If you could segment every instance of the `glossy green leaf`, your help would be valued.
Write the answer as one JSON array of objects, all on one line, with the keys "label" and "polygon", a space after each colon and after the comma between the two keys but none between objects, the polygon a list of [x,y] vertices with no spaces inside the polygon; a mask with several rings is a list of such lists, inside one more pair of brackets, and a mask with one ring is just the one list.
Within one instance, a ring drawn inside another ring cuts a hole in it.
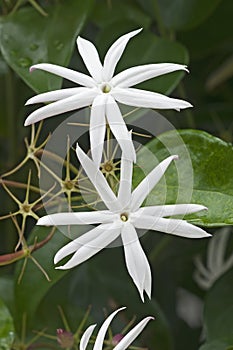
[{"label": "glossy green leaf", "polygon": [[31,88],[37,92],[45,91],[49,89],[57,89],[61,87],[62,80],[56,76],[37,71],[32,74],[29,71],[29,67],[34,64],[44,62],[57,64],[67,66],[69,62],[75,46],[75,40],[82,28],[84,24],[93,1],[89,0],[84,2],[81,0],[67,0],[69,1],[59,3],[54,6],[48,7],[48,16],[44,17],[37,12],[34,8],[30,7],[23,8],[13,14],[1,18],[0,26],[0,48],[4,58],[14,71],[16,71],[21,77]]},{"label": "glossy green leaf", "polygon": [[[120,60],[116,70],[118,72],[130,67],[140,65],[152,63],[172,62],[173,63],[187,64],[189,59],[188,57],[188,53],[184,46],[177,42],[173,42],[159,37],[149,31],[143,30],[143,31],[130,40],[122,57]],[[145,82],[137,85],[140,88],[163,93],[170,93],[178,84],[184,75],[184,72],[174,72]],[[106,27],[100,33],[98,40],[98,45],[101,49],[102,56],[104,55],[111,44],[121,35],[136,28],[132,28],[132,24],[127,22],[121,22],[121,27],[116,22],[113,26]]]},{"label": "glossy green leaf", "polygon": [[0,300],[0,349],[3,350],[10,350],[14,339],[14,330],[13,321],[11,316],[7,308],[1,299]]},{"label": "glossy green leaf", "polygon": [[233,334],[232,330],[233,318],[233,301],[232,297],[233,293],[233,269],[230,270],[218,280],[208,292],[205,300],[204,319],[206,331],[207,339],[207,343],[200,350],[215,349],[215,347],[211,348],[212,343],[219,343],[219,347],[215,350],[228,350],[232,347],[233,341]]},{"label": "glossy green leaf", "polygon": [[152,0],[153,3],[158,4],[159,9],[161,17],[163,22],[166,27],[178,30],[186,30],[199,25],[203,21],[210,16],[220,2],[222,0],[204,0],[206,1],[198,0],[191,0],[187,1],[183,0]]},{"label": "glossy green leaf", "polygon": [[[153,153],[145,156],[146,150],[142,150],[138,155],[138,163],[146,173],[157,163],[171,154],[178,154],[180,159],[173,163],[166,172],[164,178],[154,189],[148,197],[147,205],[153,205],[167,203],[194,203],[201,204],[207,207],[208,211],[186,217],[190,222],[207,227],[214,227],[228,225],[233,223],[233,179],[232,175],[233,171],[233,146],[205,132],[194,130],[181,130],[180,132],[174,131],[166,132],[147,144],[147,149]],[[136,170],[135,179],[139,181],[138,176],[144,177],[145,175]]]}]

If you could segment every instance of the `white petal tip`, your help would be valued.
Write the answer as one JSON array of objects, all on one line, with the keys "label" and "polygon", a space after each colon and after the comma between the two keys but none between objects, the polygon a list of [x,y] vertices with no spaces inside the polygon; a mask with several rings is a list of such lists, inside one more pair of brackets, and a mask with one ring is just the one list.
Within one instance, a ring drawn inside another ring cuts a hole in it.
[{"label": "white petal tip", "polygon": [[139,292],[140,294],[141,299],[143,303],[145,302],[144,295],[144,290],[141,292]]},{"label": "white petal tip", "polygon": [[28,126],[32,124],[31,122],[30,124],[30,122],[27,118],[24,123],[24,126]]},{"label": "white petal tip", "polygon": [[29,69],[30,74],[31,73],[35,70],[36,70],[36,67],[35,66],[31,66]]},{"label": "white petal tip", "polygon": [[183,70],[184,70],[188,73],[189,73],[189,69],[188,69],[187,65],[183,65]]},{"label": "white petal tip", "polygon": [[186,104],[183,108],[182,106],[183,109],[188,108],[192,108],[193,106],[191,103],[187,102],[186,103]]},{"label": "white petal tip", "polygon": [[76,40],[77,42],[79,41],[86,40],[84,39],[80,36],[78,36]]},{"label": "white petal tip", "polygon": [[36,225],[41,226],[41,225],[44,226],[49,226],[53,225],[51,221],[49,220],[47,216],[43,216],[45,217],[41,217],[37,222]]},{"label": "white petal tip", "polygon": [[66,265],[62,266],[55,267],[56,270],[65,270],[70,268],[66,267],[64,266]]},{"label": "white petal tip", "polygon": [[174,155],[173,158],[173,160],[178,160],[179,158],[179,156],[178,155]]},{"label": "white petal tip", "polygon": [[123,306],[119,308],[118,311],[124,310],[128,307],[125,306]]},{"label": "white petal tip", "polygon": [[143,28],[140,28],[134,31],[136,34],[137,34],[143,30]]}]

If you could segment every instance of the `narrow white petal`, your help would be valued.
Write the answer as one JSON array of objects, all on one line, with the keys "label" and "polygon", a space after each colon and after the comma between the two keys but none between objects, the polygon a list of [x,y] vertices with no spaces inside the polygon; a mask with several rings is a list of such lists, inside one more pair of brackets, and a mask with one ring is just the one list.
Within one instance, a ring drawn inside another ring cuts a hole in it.
[{"label": "narrow white petal", "polygon": [[96,238],[89,242],[84,245],[82,241],[82,237],[81,236],[79,242],[81,242],[81,245],[77,244],[77,240],[75,240],[76,251],[72,257],[65,265],[57,267],[59,268],[57,269],[68,269],[73,268],[73,267],[78,265],[87,260],[107,246],[117,238],[120,234],[120,227],[118,223],[110,223],[112,224],[104,224],[100,225],[102,230],[103,229],[105,225],[105,227],[104,231],[100,232]]},{"label": "narrow white petal", "polygon": [[27,105],[38,103],[42,103],[55,101],[67,98],[68,97],[75,95],[78,96],[79,93],[82,93],[86,91],[90,91],[90,89],[85,87],[78,87],[76,88],[69,88],[51,91],[50,92],[42,93],[38,95],[34,96],[28,100],[26,100],[28,101],[24,104]]},{"label": "narrow white petal", "polygon": [[118,312],[125,309],[125,307],[122,307],[110,314],[104,322],[101,327],[96,338],[95,344],[94,345],[93,350],[102,350],[105,336],[109,326],[111,322],[115,316]]},{"label": "narrow white petal", "polygon": [[141,321],[130,331],[126,334],[123,338],[114,348],[114,350],[124,350],[128,348],[131,344],[138,336],[142,331],[150,320],[155,320],[153,319],[155,318],[150,316],[145,318]]},{"label": "narrow white petal", "polygon": [[113,221],[114,214],[106,210],[101,211],[79,212],[72,212],[58,213],[52,214],[42,217],[38,220],[37,225],[53,226],[70,225],[77,225],[90,224],[105,223]]},{"label": "narrow white petal", "polygon": [[106,107],[106,117],[112,132],[124,153],[127,154],[128,159],[132,160],[134,163],[136,160],[136,154],[134,146],[130,135],[123,118],[120,110],[117,104],[114,99],[111,95],[108,95],[108,97]]},{"label": "narrow white petal", "polygon": [[112,94],[117,101],[123,104],[131,106],[144,108],[167,109],[173,109],[178,110],[188,108],[193,106],[189,102],[182,100],[168,97],[162,94],[149,91],[142,90],[133,88],[116,88],[111,89],[113,90]]},{"label": "narrow white petal", "polygon": [[94,240],[102,233],[107,229],[109,228],[109,224],[102,224],[98,226],[83,234],[77,238],[73,240],[61,248],[55,255],[54,259],[54,263],[56,264],[64,258],[78,250],[81,246],[87,245]]},{"label": "narrow white petal", "polygon": [[195,264],[199,273],[206,279],[208,279],[210,276],[210,271],[204,266],[202,261],[200,257],[201,256],[196,256],[194,262],[195,260]]},{"label": "narrow white petal", "polygon": [[152,78],[165,74],[179,70],[184,70],[188,72],[188,70],[186,66],[180,64],[166,63],[159,63],[157,64],[148,64],[129,68],[121,72],[112,78],[111,83],[112,86],[116,86],[122,88],[130,87]]},{"label": "narrow white petal", "polygon": [[101,94],[96,97],[93,102],[91,110],[90,123],[90,142],[92,158],[94,162],[97,166],[98,167],[100,166],[103,150],[105,133],[106,129],[105,107],[106,103],[106,94]]},{"label": "narrow white petal", "polygon": [[95,327],[96,327],[96,324],[89,326],[83,334],[80,340],[80,344],[79,346],[80,350],[86,350],[86,348],[90,339],[91,336],[93,332]]},{"label": "narrow white petal", "polygon": [[27,118],[24,125],[26,126],[37,122],[56,115],[75,110],[81,108],[85,107],[91,104],[96,96],[97,93],[95,89],[88,89],[88,90],[84,92],[81,94],[71,96],[59,101],[54,102],[48,105],[42,107],[31,113]]},{"label": "narrow white petal", "polygon": [[135,226],[135,227],[144,229],[153,230],[166,233],[188,238],[203,238],[212,236],[199,227],[197,227],[189,223],[184,220],[176,219],[168,219],[149,216],[144,215],[143,217],[135,217],[133,221]]},{"label": "narrow white petal", "polygon": [[81,85],[88,87],[94,87],[97,85],[96,84],[92,77],[89,77],[89,76],[67,68],[60,66],[52,64],[46,63],[40,63],[42,64],[37,64],[30,67],[30,72],[31,72],[37,69],[49,72],[50,73],[54,74]]},{"label": "narrow white petal", "polygon": [[[215,258],[214,262],[216,267],[218,267],[222,268],[225,262],[224,261],[226,257],[225,256],[228,245],[228,240],[230,237],[231,233],[229,229],[229,227],[227,227],[220,230],[219,233],[215,234],[216,239],[218,244],[217,245],[216,249],[217,255],[215,252]],[[211,244],[209,244],[208,249],[210,245]]]},{"label": "narrow white petal", "polygon": [[147,196],[155,186],[160,180],[164,174],[166,170],[172,161],[173,160],[177,159],[179,157],[176,155],[172,155],[167,158],[161,162],[145,177],[135,189],[132,193],[131,202],[131,210],[134,211],[138,209],[141,205]]},{"label": "narrow white petal", "polygon": [[101,82],[102,80],[102,69],[103,69],[102,65],[100,61],[99,55],[95,46],[89,41],[78,36],[77,40],[77,44],[79,52],[89,72],[96,82]]},{"label": "narrow white petal", "polygon": [[82,166],[88,177],[96,189],[101,198],[109,210],[113,211],[120,210],[120,207],[117,199],[115,195],[109,185],[106,179],[102,173],[98,168],[94,162],[89,158],[77,144],[77,146],[76,150],[77,156]]},{"label": "narrow white petal", "polygon": [[201,205],[195,204],[176,204],[174,205],[170,205],[152,206],[148,206],[140,208],[137,212],[137,215],[140,216],[146,215],[159,217],[163,217],[177,215],[185,215],[197,212],[203,210],[207,210],[207,208]]},{"label": "narrow white petal", "polygon": [[[124,208],[129,207],[131,198],[132,177],[133,169],[133,163],[131,159],[128,159],[128,154],[125,154],[125,152],[122,152],[121,163],[120,177],[120,181],[118,193],[118,199],[122,206],[122,210],[124,210]],[[130,133],[130,136],[132,136],[132,133]]]},{"label": "narrow white petal", "polygon": [[103,68],[103,80],[105,81],[109,81],[112,77],[114,73],[115,69],[116,66],[119,60],[123,53],[128,42],[131,38],[139,33],[142,29],[138,29],[124,35],[117,39],[109,49],[105,56]]},{"label": "narrow white petal", "polygon": [[148,261],[139,241],[137,233],[133,225],[128,222],[123,225],[121,235],[123,244],[126,264],[128,271],[139,291],[142,301],[144,301],[144,294],[144,289],[150,298],[151,294],[151,272],[150,267]]}]

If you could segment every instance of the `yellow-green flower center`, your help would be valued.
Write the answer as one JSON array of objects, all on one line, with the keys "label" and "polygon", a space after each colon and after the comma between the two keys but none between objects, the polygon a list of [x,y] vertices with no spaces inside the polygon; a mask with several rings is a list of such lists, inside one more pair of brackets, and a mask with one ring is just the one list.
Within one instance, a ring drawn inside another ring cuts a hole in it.
[{"label": "yellow-green flower center", "polygon": [[111,90],[111,86],[107,84],[104,84],[102,87],[102,92],[105,93],[109,93]]},{"label": "yellow-green flower center", "polygon": [[105,171],[105,172],[109,172],[110,173],[113,169],[113,165],[109,162],[108,162],[104,164],[103,167]]},{"label": "yellow-green flower center", "polygon": [[128,221],[128,214],[127,213],[123,213],[121,214],[120,215],[120,219],[124,222]]},{"label": "yellow-green flower center", "polygon": [[25,203],[25,204],[22,205],[22,209],[25,213],[29,213],[31,209],[31,206],[30,205]]}]

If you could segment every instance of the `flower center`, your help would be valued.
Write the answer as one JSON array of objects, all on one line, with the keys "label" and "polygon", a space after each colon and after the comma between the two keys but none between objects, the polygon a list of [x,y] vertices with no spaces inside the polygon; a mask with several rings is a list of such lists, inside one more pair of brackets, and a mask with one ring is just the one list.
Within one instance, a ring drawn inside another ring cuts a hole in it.
[{"label": "flower center", "polygon": [[65,181],[64,184],[65,189],[70,190],[72,190],[74,188],[74,184],[72,180],[67,180],[69,181]]},{"label": "flower center", "polygon": [[113,165],[109,162],[108,162],[104,164],[103,167],[106,172],[111,172],[113,169]]},{"label": "flower center", "polygon": [[120,215],[120,219],[124,222],[128,221],[128,214],[127,213],[123,213],[121,214]]},{"label": "flower center", "polygon": [[31,209],[31,206],[27,204],[24,204],[22,205],[22,209],[25,213],[29,213]]},{"label": "flower center", "polygon": [[109,93],[111,90],[111,86],[107,84],[104,84],[101,89],[102,89],[102,92],[105,93]]}]

